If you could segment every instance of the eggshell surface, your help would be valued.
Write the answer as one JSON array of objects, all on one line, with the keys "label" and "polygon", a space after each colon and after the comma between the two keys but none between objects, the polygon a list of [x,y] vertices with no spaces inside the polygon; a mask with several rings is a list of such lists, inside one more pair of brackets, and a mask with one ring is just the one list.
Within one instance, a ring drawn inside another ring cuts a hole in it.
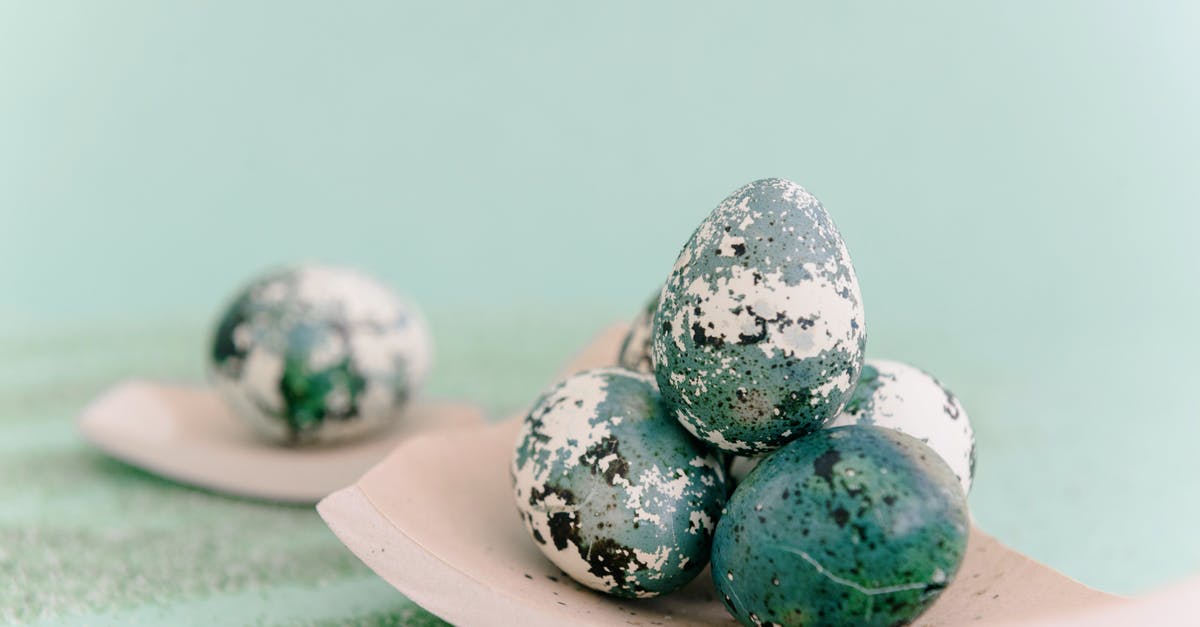
[{"label": "eggshell surface", "polygon": [[625,368],[639,372],[648,373],[653,373],[652,341],[652,327],[653,317],[659,303],[660,293],[655,293],[633,320],[629,330],[621,345],[617,363]]},{"label": "eggshell surface", "polygon": [[692,433],[726,452],[755,453],[776,449],[792,439],[819,429],[839,411],[858,380],[867,336],[858,282],[843,240],[823,206],[800,185],[778,178],[753,181],[726,198],[701,224],[683,248],[664,287],[653,324],[653,355],[655,374],[662,393],[675,410],[677,419]]},{"label": "eggshell surface", "polygon": [[953,472],[936,453],[916,439],[891,429],[857,425],[824,430],[793,442],[766,457],[735,490],[717,527],[712,556],[712,577],[729,612],[745,625],[794,625],[827,624],[895,625],[908,623],[925,610],[952,581],[965,555],[969,526],[965,497]]},{"label": "eggshell surface", "polygon": [[917,438],[929,446],[945,460],[958,478],[965,492],[969,492],[972,484],[975,462],[974,433],[967,414],[958,398],[931,375],[910,365],[896,361],[869,359],[865,362],[857,387],[839,415],[830,423],[831,427],[857,424],[878,426],[897,430]]},{"label": "eggshell surface", "polygon": [[261,434],[280,443],[297,444],[338,441],[362,436],[400,419],[402,408],[424,380],[431,360],[431,338],[421,313],[382,284],[352,269],[314,265],[305,265],[265,274],[242,289],[220,318],[212,340],[210,356],[210,379],[227,404]]},{"label": "eggshell surface", "polygon": [[[929,446],[946,461],[959,479],[965,492],[970,493],[976,460],[973,431],[966,412],[958,398],[932,376],[912,366],[899,362],[868,358],[864,363],[858,384],[843,409],[826,428],[858,424],[871,425],[894,429],[915,437]],[[728,474],[731,483],[740,482],[761,460],[762,456],[733,456]]]},{"label": "eggshell surface", "polygon": [[620,597],[649,597],[676,589],[694,578],[708,562],[713,531],[727,491],[721,461],[688,433],[668,414],[651,377],[617,367],[579,373],[554,386],[535,403],[518,434],[511,470],[517,509],[531,537],[546,557],[582,585]]}]

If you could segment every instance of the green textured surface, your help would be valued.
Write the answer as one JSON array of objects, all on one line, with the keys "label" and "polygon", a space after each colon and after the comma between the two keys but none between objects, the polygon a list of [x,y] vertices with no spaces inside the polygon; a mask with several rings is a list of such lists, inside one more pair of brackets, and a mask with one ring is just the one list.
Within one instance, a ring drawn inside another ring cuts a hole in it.
[{"label": "green textured surface", "polygon": [[[704,216],[736,187],[766,175],[794,179],[819,197],[842,231],[861,282],[869,331],[867,357],[903,360],[933,373],[959,396],[976,426],[979,463],[970,501],[979,525],[1006,543],[1088,584],[1134,594],[1200,571],[1199,396],[1191,391],[1200,377],[1200,257],[1195,252],[1200,223],[1200,5],[1193,2],[1041,1],[769,4],[616,2],[594,7],[554,2],[163,3],[151,0],[0,2],[0,534],[0,568],[29,574],[0,580],[0,620],[15,613],[164,612],[173,622],[226,612],[246,623],[312,605],[323,613],[384,618],[405,608],[341,552],[309,513],[233,502],[114,471],[75,440],[68,422],[85,400],[123,375],[198,377],[204,324],[239,283],[269,265],[307,258],[360,266],[405,291],[430,314],[439,346],[432,385],[441,393],[481,400],[497,412],[527,403],[560,360],[609,316],[631,316],[668,272],[684,241]],[[91,570],[74,568],[61,555],[82,537],[181,521],[174,536],[202,537],[199,521],[225,510],[239,534],[270,533],[238,522],[263,515],[328,549],[331,582],[360,582],[370,603],[353,612],[288,581],[290,564],[229,597],[212,591],[219,554],[253,555],[248,538],[211,535],[228,545],[182,565],[161,541],[114,540],[90,551]],[[75,540],[11,542],[34,534]]]},{"label": "green textured surface", "polygon": [[[68,334],[0,339],[0,351],[10,359],[0,370],[0,595],[0,624],[28,622],[102,624],[432,624],[437,622],[371,573],[331,534],[311,507],[272,505],[218,495],[172,483],[110,459],[88,448],[74,431],[72,418],[89,399],[120,378],[143,375],[167,379],[200,380],[202,373],[206,330],[203,324],[182,322],[151,327],[126,326]],[[536,395],[555,370],[602,322],[582,316],[579,327],[548,323],[535,333],[511,333],[498,342],[490,331],[452,322],[439,356],[443,374],[434,376],[428,393],[447,397],[452,389],[501,413],[516,411]],[[520,326],[510,317],[506,326]]]}]

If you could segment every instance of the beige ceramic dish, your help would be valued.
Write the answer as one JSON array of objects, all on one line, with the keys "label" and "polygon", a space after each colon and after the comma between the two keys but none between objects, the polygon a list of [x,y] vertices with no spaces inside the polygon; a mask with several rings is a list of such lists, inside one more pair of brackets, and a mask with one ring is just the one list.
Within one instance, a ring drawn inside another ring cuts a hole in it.
[{"label": "beige ceramic dish", "polygon": [[[455,625],[519,625],[526,627],[573,625],[735,625],[715,596],[707,571],[681,591],[651,600],[622,601],[587,590],[574,583],[540,554],[520,523],[512,502],[508,468],[519,417],[492,426],[422,435],[405,442],[353,485],[322,499],[317,509],[336,535],[369,567],[415,602]],[[1199,588],[1193,584],[1133,603],[1087,587],[1008,548],[978,529],[973,527],[965,561],[954,582],[931,609],[917,620],[917,625],[1049,624],[1108,625],[1147,624],[1148,612],[1157,616],[1156,624],[1195,618],[1195,607],[1187,614],[1171,614],[1194,605],[1188,598]],[[616,326],[603,332],[577,356],[562,374],[614,363],[625,326]]]},{"label": "beige ceramic dish", "polygon": [[134,380],[115,385],[85,408],[77,420],[78,427],[85,439],[114,458],[177,481],[240,496],[285,502],[314,503],[334,491],[349,485],[388,454],[407,436],[437,429],[483,425],[483,413],[469,404],[420,400],[411,405],[395,428],[380,435],[356,441],[322,446],[287,448],[262,440],[226,408],[216,393],[207,388]]}]

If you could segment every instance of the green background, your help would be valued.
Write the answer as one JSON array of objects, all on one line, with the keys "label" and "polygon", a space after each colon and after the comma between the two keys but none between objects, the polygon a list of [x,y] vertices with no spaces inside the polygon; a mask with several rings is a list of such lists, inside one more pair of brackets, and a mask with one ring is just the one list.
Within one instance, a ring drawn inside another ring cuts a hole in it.
[{"label": "green background", "polygon": [[309,511],[243,502],[175,486],[103,459],[78,442],[69,421],[87,399],[125,375],[199,379],[207,324],[236,284],[264,267],[301,258],[359,265],[402,289],[428,310],[440,348],[431,393],[475,399],[496,415],[517,410],[544,385],[556,365],[602,323],[631,315],[660,283],[693,227],[733,188],[764,175],[792,178],[821,198],[841,228],[858,270],[868,312],[868,354],[915,362],[958,391],[976,426],[980,463],[971,506],[979,524],[1011,545],[1093,586],[1134,594],[1200,570],[1197,376],[1200,197],[1200,6],[1186,2],[966,2],[773,4],[508,2],[500,3],[22,3],[0,0],[0,475],[0,619],[157,620],[217,616],[247,622],[428,620],[352,559]]}]

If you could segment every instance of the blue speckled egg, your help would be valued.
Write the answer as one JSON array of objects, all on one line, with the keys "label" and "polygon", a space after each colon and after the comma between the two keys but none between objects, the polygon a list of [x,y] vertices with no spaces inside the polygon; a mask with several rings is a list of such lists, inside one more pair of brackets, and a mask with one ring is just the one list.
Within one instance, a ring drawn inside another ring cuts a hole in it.
[{"label": "blue speckled egg", "polygon": [[664,398],[672,405],[680,422],[692,433],[723,450],[738,454],[770,451],[795,438],[818,429],[839,412],[858,378],[867,336],[858,282],[848,253],[832,220],[817,199],[797,184],[781,179],[763,179],[746,185],[724,200],[701,224],[683,248],[664,287],[654,321],[653,355],[655,374]]},{"label": "blue speckled egg", "polygon": [[894,625],[908,623],[926,609],[952,581],[965,555],[969,526],[965,496],[954,473],[936,453],[916,439],[892,429],[857,425],[817,431],[768,455],[735,490],[717,527],[712,554],[712,577],[729,612],[745,625],[800,625],[835,624]]},{"label": "blue speckled egg", "polygon": [[233,411],[261,434],[280,443],[303,444],[351,439],[389,426],[401,417],[401,410],[423,382],[431,359],[431,338],[420,312],[378,281],[352,269],[309,264],[280,270],[257,278],[241,290],[220,317],[210,347],[210,374],[213,385]]},{"label": "blue speckled egg", "polygon": [[578,373],[553,387],[535,403],[519,431],[511,469],[516,505],[525,526],[541,551],[564,572],[585,586],[620,597],[650,597],[677,589],[695,577],[708,562],[713,530],[726,495],[724,471],[717,457],[691,436],[669,414],[650,376],[615,367]]},{"label": "blue speckled egg", "polygon": [[932,376],[910,365],[895,361],[868,359],[865,363],[857,386],[840,414],[830,423],[831,427],[859,424],[891,428],[920,439],[942,457],[956,474],[965,492],[969,492],[972,483],[975,461],[974,435],[967,413],[957,397]]},{"label": "blue speckled egg", "polygon": [[657,291],[635,317],[621,345],[618,358],[618,365],[628,369],[646,373],[653,373],[652,344],[652,327],[653,317],[658,307],[660,295]]}]

